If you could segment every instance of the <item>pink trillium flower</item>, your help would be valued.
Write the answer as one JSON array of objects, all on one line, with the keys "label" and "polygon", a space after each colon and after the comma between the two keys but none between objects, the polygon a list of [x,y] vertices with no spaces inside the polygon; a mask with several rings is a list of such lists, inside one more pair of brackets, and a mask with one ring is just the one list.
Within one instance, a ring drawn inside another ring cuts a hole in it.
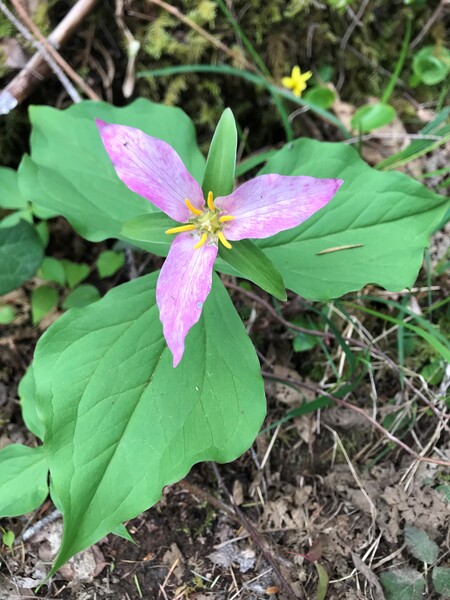
[{"label": "pink trillium flower", "polygon": [[166,342],[173,355],[173,367],[177,366],[183,355],[186,336],[191,328],[200,318],[203,305],[211,289],[213,265],[217,255],[219,242],[231,250],[231,242],[249,238],[266,238],[299,225],[328,203],[344,182],[339,179],[321,179],[305,176],[283,176],[275,174],[261,175],[243,184],[227,196],[214,197],[211,191],[205,199],[200,185],[190,174],[173,148],[162,140],[152,137],[133,127],[111,124],[96,119],[104,146],[120,179],[129,189],[150,201],[155,206],[181,225],[168,230],[166,234],[176,234],[157,281],[156,298]]}]

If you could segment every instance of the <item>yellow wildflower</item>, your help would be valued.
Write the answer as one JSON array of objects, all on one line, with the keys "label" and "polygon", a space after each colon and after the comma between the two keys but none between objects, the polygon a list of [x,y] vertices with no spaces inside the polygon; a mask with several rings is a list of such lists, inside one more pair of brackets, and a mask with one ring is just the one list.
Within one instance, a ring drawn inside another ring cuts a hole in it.
[{"label": "yellow wildflower", "polygon": [[312,72],[308,71],[302,74],[299,66],[294,66],[291,73],[291,77],[283,77],[281,80],[282,85],[287,88],[292,90],[293,94],[298,97],[301,97],[302,93],[307,87],[306,81],[312,77]]}]

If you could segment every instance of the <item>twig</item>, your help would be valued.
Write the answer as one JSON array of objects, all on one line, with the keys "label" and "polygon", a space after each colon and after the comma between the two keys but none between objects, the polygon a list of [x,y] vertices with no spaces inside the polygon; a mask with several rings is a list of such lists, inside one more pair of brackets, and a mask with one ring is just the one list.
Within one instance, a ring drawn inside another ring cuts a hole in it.
[{"label": "twig", "polygon": [[299,380],[291,378],[284,378],[262,371],[263,377],[278,381],[282,381],[298,387],[307,389],[332,400],[336,403],[349,409],[359,414],[386,437],[404,450],[418,461],[430,463],[450,467],[450,462],[421,456],[406,444],[393,435],[368,414],[364,409],[342,399],[329,393],[315,385]]},{"label": "twig", "polygon": [[[0,94],[0,106],[4,109],[0,111],[4,115],[22,102],[29,96],[42,80],[46,78],[52,71],[40,49],[39,43],[33,40],[35,46],[38,45],[39,51],[32,57],[21,71],[14,77]],[[79,0],[76,3],[48,37],[48,42],[53,46],[59,47],[66,42],[78,27],[83,20],[92,10],[97,2],[97,0]]]},{"label": "twig", "polygon": [[[207,40],[211,44],[229,56],[247,69],[253,71],[257,71],[253,65],[243,56],[233,51],[227,46],[196,23],[183,14],[179,9],[167,3],[163,0],[147,0],[152,4],[159,6],[174,16]],[[130,11],[130,13],[148,20],[151,18],[146,15]]]},{"label": "twig", "polygon": [[357,25],[360,24],[360,20],[364,13],[370,0],[363,0],[357,13],[354,17],[352,21],[344,35],[341,41],[339,55],[339,75],[338,82],[336,88],[339,92],[341,89],[345,78],[343,61],[345,49],[352,34]]},{"label": "twig", "polygon": [[81,97],[71,83],[54,59],[47,50],[40,42],[36,41],[26,28],[11,12],[1,0],[0,1],[0,9],[7,18],[16,28],[26,40],[30,42],[42,55],[53,71],[75,104],[81,101]]},{"label": "twig", "polygon": [[[225,286],[246,296],[262,305],[272,316],[286,327],[292,330],[325,339],[335,340],[336,336],[333,333],[310,329],[295,325],[277,313],[277,311],[265,300],[256,294],[228,281]],[[387,364],[394,372],[399,373],[400,369],[394,361],[380,349],[376,347],[372,340],[368,343],[353,338],[347,337],[344,339],[347,343],[370,352],[371,355]],[[438,419],[444,419],[446,418],[426,396],[419,390],[406,377],[405,385],[413,391],[428,407]],[[333,310],[343,318],[342,313],[338,312],[334,306]],[[444,424],[445,431],[450,432],[448,425]]]},{"label": "twig", "polygon": [[32,33],[42,44],[53,59],[72,81],[77,84],[90,99],[98,101],[100,98],[92,89],[65,60],[40,31],[39,29],[32,20],[24,8],[20,0],[11,0],[11,1],[20,17]]},{"label": "twig", "polygon": [[289,597],[294,600],[298,600],[298,597],[290,585],[281,572],[272,554],[266,549],[265,544],[254,525],[250,522],[240,509],[235,503],[232,495],[227,488],[216,464],[213,461],[211,464],[220,487],[227,497],[242,525],[248,532],[254,543],[257,545],[266,561],[272,568],[281,585]]},{"label": "twig", "polygon": [[409,47],[411,49],[415,48],[421,42],[428,32],[429,30],[439,17],[441,13],[445,6],[449,6],[449,0],[441,0],[439,4],[421,31],[411,43]]}]

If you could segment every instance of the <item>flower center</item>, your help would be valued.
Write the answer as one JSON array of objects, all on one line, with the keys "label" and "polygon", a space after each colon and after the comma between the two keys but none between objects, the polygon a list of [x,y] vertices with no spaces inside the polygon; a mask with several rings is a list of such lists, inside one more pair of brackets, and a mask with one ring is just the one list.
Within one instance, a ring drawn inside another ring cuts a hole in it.
[{"label": "flower center", "polygon": [[198,249],[207,242],[217,244],[219,240],[226,248],[231,249],[231,245],[226,238],[223,232],[223,229],[226,223],[234,219],[232,215],[220,215],[220,210],[214,206],[213,193],[209,191],[206,205],[203,210],[198,209],[192,205],[189,199],[185,200],[187,206],[192,214],[188,224],[170,229],[165,232],[167,234],[173,234],[188,231],[195,231],[201,237],[196,245],[195,243],[194,249]]}]

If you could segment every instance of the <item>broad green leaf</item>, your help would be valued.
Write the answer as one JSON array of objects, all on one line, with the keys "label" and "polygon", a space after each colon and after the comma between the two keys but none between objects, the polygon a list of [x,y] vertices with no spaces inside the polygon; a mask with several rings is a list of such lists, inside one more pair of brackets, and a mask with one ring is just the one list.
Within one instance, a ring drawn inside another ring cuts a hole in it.
[{"label": "broad green leaf", "polygon": [[18,388],[18,395],[19,395],[23,419],[27,428],[37,437],[42,440],[44,435],[44,430],[42,422],[39,417],[37,411],[36,388],[33,374],[32,365],[30,365],[20,382]]},{"label": "broad green leaf", "polygon": [[148,134],[166,141],[176,150],[193,176],[200,181],[204,171],[204,159],[196,144],[193,124],[182,110],[157,104],[144,99],[139,99],[125,107],[118,108],[106,103],[87,101],[74,105],[63,111],[43,106],[30,107],[30,117],[33,127],[31,138],[31,158],[25,157],[19,169],[19,180],[22,192],[33,205],[36,212],[44,217],[59,215],[66,217],[76,231],[91,241],[98,241],[108,238],[118,238],[123,223],[138,215],[157,211],[150,202],[130,191],[119,179],[104,148],[94,121],[97,117],[108,122],[136,127]]},{"label": "broad green leaf", "polygon": [[0,452],[0,517],[15,517],[29,512],[39,507],[48,495],[48,486],[47,482],[48,468],[43,447],[31,448],[16,443],[3,448]]},{"label": "broad green leaf", "polygon": [[35,225],[35,228],[41,240],[43,246],[45,249],[48,245],[49,241],[49,231],[47,223],[45,221],[41,221]]},{"label": "broad green leaf", "polygon": [[65,283],[66,278],[64,266],[61,261],[58,260],[53,257],[45,257],[38,272],[38,275],[41,279],[57,283],[63,286]]},{"label": "broad green leaf", "polygon": [[70,288],[74,288],[76,286],[89,276],[90,270],[89,266],[85,263],[76,263],[66,259],[61,260],[65,273],[65,277]]},{"label": "broad green leaf", "polygon": [[40,239],[33,226],[21,220],[17,225],[11,228],[3,229],[0,228],[0,294],[4,294],[9,291],[17,287],[33,276],[41,263],[43,258],[43,248]]},{"label": "broad green leaf", "polygon": [[418,79],[427,85],[434,85],[443,81],[450,72],[450,51],[442,45],[436,46],[427,46],[423,48],[414,56],[413,63],[413,69],[414,73]]},{"label": "broad green leaf", "polygon": [[167,256],[173,236],[165,233],[166,230],[178,226],[179,224],[160,211],[156,213],[146,213],[133,218],[124,223],[120,233],[122,237],[127,239],[136,244],[136,242],[151,242],[153,248],[153,252],[162,256]]},{"label": "broad green leaf", "polygon": [[16,315],[15,311],[14,310],[11,306],[7,305],[3,306],[0,306],[0,324],[6,325],[11,323],[13,322]]},{"label": "broad green leaf", "polygon": [[435,567],[432,572],[432,579],[435,590],[439,594],[444,598],[450,598],[450,568],[446,567]]},{"label": "broad green leaf", "polygon": [[4,167],[0,167],[0,208],[13,210],[26,209],[27,207],[27,201],[21,193],[19,188],[17,172],[12,169]]},{"label": "broad green leaf", "polygon": [[97,259],[97,268],[100,278],[106,278],[111,276],[115,274],[124,264],[125,260],[123,252],[117,252],[108,250],[101,253]]},{"label": "broad green leaf", "polygon": [[432,541],[426,532],[415,527],[406,525],[405,530],[405,542],[408,549],[414,557],[423,562],[428,564],[432,564],[436,562],[439,552],[439,548],[433,540]]},{"label": "broad green leaf", "polygon": [[226,109],[223,113],[218,123],[214,134],[211,143],[206,164],[202,187],[205,198],[211,190],[214,197],[229,195],[233,191],[236,165],[237,135],[236,125],[231,109]]},{"label": "broad green leaf", "polygon": [[83,284],[71,291],[65,299],[62,304],[62,308],[66,309],[75,308],[80,308],[88,305],[92,303],[97,301],[100,297],[100,293],[96,287],[90,284]]},{"label": "broad green leaf", "polygon": [[313,104],[322,108],[326,109],[331,107],[335,99],[335,95],[333,91],[326,87],[316,86],[308,90],[305,95],[305,100]]},{"label": "broad green leaf", "polygon": [[213,288],[204,306],[202,317],[187,336],[184,358],[175,370],[172,366],[172,357],[164,341],[155,295],[157,272],[112,289],[104,298],[80,311],[69,311],[54,323],[39,340],[33,365],[39,408],[45,427],[45,443],[55,494],[64,517],[64,531],[62,544],[54,569],[58,568],[69,558],[152,505],[160,498],[162,487],[183,478],[194,463],[206,460],[222,462],[233,460],[248,448],[257,434],[265,412],[264,388],[256,353],[226,291],[218,278],[214,277]]},{"label": "broad green leaf", "polygon": [[33,324],[40,323],[41,319],[57,306],[58,302],[58,293],[55,288],[48,286],[41,286],[33,289],[31,296],[31,304],[32,320]]},{"label": "broad green leaf", "polygon": [[395,118],[396,114],[395,109],[390,105],[382,102],[374,104],[368,104],[357,109],[351,120],[351,125],[353,129],[365,133],[384,126],[390,123]]},{"label": "broad green leaf", "polygon": [[357,154],[355,150],[342,143],[326,143],[303,138],[286,146],[267,163],[261,173],[279,173],[285,175],[308,175],[318,177],[338,177],[344,180],[343,186],[329,204],[300,226],[257,242],[282,275],[286,287],[309,299],[325,300],[362,288],[368,283],[377,284],[391,290],[400,290],[413,284],[422,262],[423,251],[429,242],[429,235],[445,213],[448,200],[431,192],[404,174],[393,172],[379,172],[368,166]]},{"label": "broad green leaf", "polygon": [[411,568],[407,567],[384,572],[380,575],[380,579],[385,595],[386,600],[423,600],[423,594],[425,587],[425,581],[421,573]]},{"label": "broad green leaf", "polygon": [[242,276],[252,281],[257,285],[280,300],[286,300],[286,292],[281,275],[263,252],[250,240],[233,241],[231,250],[225,248],[219,245],[219,255],[222,260],[236,270],[238,275]]}]

